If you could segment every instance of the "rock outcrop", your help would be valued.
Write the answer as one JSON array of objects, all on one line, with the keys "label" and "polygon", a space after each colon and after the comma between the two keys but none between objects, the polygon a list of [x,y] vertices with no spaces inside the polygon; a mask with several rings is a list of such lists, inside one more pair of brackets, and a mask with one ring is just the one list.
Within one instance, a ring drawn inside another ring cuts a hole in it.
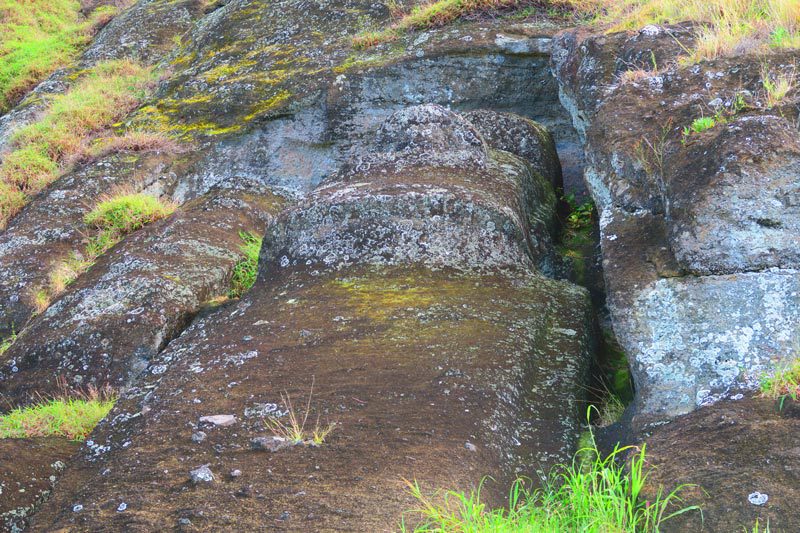
[{"label": "rock outcrop", "polygon": [[[520,474],[535,475],[568,458],[574,449],[589,360],[591,320],[587,292],[566,282],[546,278],[535,270],[548,228],[535,214],[552,213],[555,200],[549,181],[516,156],[489,148],[476,128],[459,115],[438,106],[421,106],[398,112],[386,122],[364,154],[294,207],[280,215],[265,239],[258,283],[241,302],[226,306],[196,322],[152,361],[145,376],[123,397],[58,486],[58,493],[37,517],[36,528],[146,528],[184,525],[214,530],[236,521],[236,528],[253,529],[268,524],[277,529],[379,529],[398,524],[410,501],[402,479],[416,480],[426,487],[475,486],[490,471],[501,483],[485,487],[489,497],[502,500],[507,482]],[[274,446],[261,442],[272,434],[263,417],[282,415],[281,393],[285,391],[300,412],[311,395],[309,425],[336,422],[335,430],[319,445]],[[231,414],[234,425],[201,423],[201,416]],[[197,481],[189,474],[202,466],[209,472]]]},{"label": "rock outcrop", "polygon": [[[720,59],[681,69],[670,62],[693,37],[689,28],[649,26],[634,34],[589,35],[576,31],[560,35],[553,48],[554,70],[562,85],[562,99],[586,141],[587,180],[601,215],[602,246],[609,307],[616,335],[627,352],[636,381],[638,422],[664,420],[727,396],[741,388],[752,389],[761,374],[795,355],[800,337],[797,210],[800,165],[797,130],[789,124],[797,112],[789,101],[768,107],[762,87],[763,68],[778,76],[793,57],[775,55],[764,65],[748,60]],[[682,132],[702,115],[715,117],[714,127],[702,132]]]}]

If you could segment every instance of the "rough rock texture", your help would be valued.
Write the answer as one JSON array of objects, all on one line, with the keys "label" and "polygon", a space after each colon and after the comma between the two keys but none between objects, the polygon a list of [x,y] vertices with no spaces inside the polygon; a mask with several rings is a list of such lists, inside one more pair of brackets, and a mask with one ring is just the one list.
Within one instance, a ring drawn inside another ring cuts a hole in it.
[{"label": "rough rock texture", "polygon": [[81,445],[79,443],[57,438],[42,438],[38,439],[0,439],[0,530],[15,533],[25,529],[30,517],[40,504],[46,500],[53,488],[58,477],[66,467],[68,461]]},{"label": "rough rock texture", "polygon": [[[384,7],[358,3],[314,5],[236,0],[214,3],[164,0],[139,2],[106,26],[86,52],[81,65],[104,58],[140,55],[172,72],[153,99],[120,124],[120,128],[155,127],[183,138],[188,143],[183,153],[125,156],[122,167],[113,157],[69,173],[31,203],[0,236],[0,299],[10,303],[0,307],[0,338],[22,329],[35,311],[30,294],[47,281],[52,261],[74,249],[83,228],[81,218],[88,203],[74,201],[75,197],[93,198],[118,186],[142,187],[182,203],[201,197],[220,182],[244,180],[284,190],[306,192],[331,175],[371,137],[389,113],[416,104],[433,102],[457,109],[491,109],[514,112],[541,122],[552,131],[556,145],[564,154],[573,185],[580,157],[576,156],[577,137],[557,99],[557,88],[548,67],[549,44],[556,27],[533,24],[483,24],[430,31],[366,52],[354,52],[349,39],[369,19],[379,24],[389,16]],[[552,171],[551,155],[543,155],[542,164]],[[529,129],[531,125],[518,118],[515,128]],[[531,129],[528,148],[538,144]]]},{"label": "rough rock texture", "polygon": [[[342,267],[354,264],[391,264],[417,262],[433,267],[492,269],[525,265],[532,259],[549,271],[553,252],[551,231],[555,213],[555,197],[548,181],[519,159],[506,152],[490,152],[475,127],[458,115],[438,106],[428,105],[397,112],[381,127],[374,143],[339,176],[322,185],[297,208],[282,216],[283,221],[267,238],[263,254],[282,266],[297,265]],[[364,173],[379,175],[381,180],[364,180]]]},{"label": "rough rock texture", "polygon": [[287,202],[260,187],[242,190],[242,183],[235,188],[220,189],[211,192],[203,198],[187,204],[169,218],[141,230],[105,255],[63,295],[23,331],[9,350],[0,357],[0,396],[14,398],[16,402],[58,393],[64,378],[68,385],[77,387],[110,385],[117,388],[127,385],[147,366],[149,360],[185,327],[204,303],[227,293],[232,268],[241,257],[239,233],[246,231],[261,234]]},{"label": "rough rock texture", "polygon": [[[795,354],[800,336],[797,248],[800,222],[797,199],[800,165],[797,129],[790,125],[798,113],[791,98],[769,109],[763,95],[761,64],[750,59],[722,59],[682,68],[668,61],[680,53],[678,40],[686,47],[693,37],[689,28],[649,26],[638,32],[596,36],[575,31],[564,33],[554,40],[553,67],[562,85],[562,100],[586,142],[586,178],[601,214],[601,234],[609,307],[616,334],[629,356],[637,389],[637,423],[667,418],[726,396],[741,387],[752,387],[760,374]],[[682,135],[682,130],[698,117],[717,115],[717,126],[698,134]],[[796,58],[793,54],[771,55],[764,65],[777,76]],[[624,73],[639,69],[632,77]]]},{"label": "rough rock texture", "polygon": [[465,118],[481,133],[487,143],[493,148],[510,152],[527,161],[536,172],[553,180],[551,184],[556,191],[560,191],[563,187],[563,181],[560,163],[552,135],[545,127],[531,120],[509,113],[499,113],[487,110],[476,110],[464,114]]},{"label": "rough rock texture", "polygon": [[[328,219],[315,216],[312,203],[281,216],[272,235],[351,235],[351,258],[340,256],[328,263],[319,260],[314,239],[289,255],[271,243],[262,254],[259,281],[245,298],[197,321],[153,360],[146,375],[122,398],[59,485],[58,493],[37,518],[35,531],[70,527],[93,531],[109,528],[136,530],[182,526],[210,530],[222,528],[293,530],[378,530],[394,527],[411,502],[401,479],[416,479],[426,487],[474,487],[490,471],[499,482],[485,487],[490,501],[502,501],[508,482],[519,474],[538,475],[573,453],[591,345],[588,295],[582,288],[543,277],[533,269],[528,240],[508,240],[504,264],[492,263],[489,249],[462,255],[475,238],[451,228],[471,227],[482,211],[514,222],[515,230],[496,225],[484,237],[500,243],[510,234],[531,234],[527,217],[517,217],[521,197],[531,202],[549,199],[521,194],[535,188],[536,174],[509,153],[490,150],[466,120],[437,106],[423,106],[391,117],[376,141],[378,159],[391,163],[357,170],[355,163],[314,193],[317,203],[339,198]],[[336,430],[318,447],[299,445],[270,451],[253,449],[253,439],[271,436],[263,417],[282,415],[281,394],[285,390],[298,410],[312,391],[310,421],[337,422]],[[439,265],[442,251],[401,237],[431,217],[430,210],[408,210],[446,193],[454,200],[437,204],[442,226],[429,226],[426,235],[433,241],[444,231],[451,240],[454,257]],[[239,422],[226,428],[200,423],[200,417],[231,413]],[[497,158],[507,171],[507,194],[498,194]],[[369,238],[374,224],[381,216],[398,223],[384,225],[379,240]],[[438,188],[430,189],[431,176],[440,176]],[[472,212],[458,205],[471,197]],[[411,118],[416,127],[398,128]],[[203,480],[192,481],[203,466]],[[193,438],[201,428],[207,438]]]},{"label": "rough rock texture", "polygon": [[696,275],[758,271],[770,268],[797,268],[800,263],[800,144],[797,127],[784,117],[765,115],[736,118],[705,139],[689,147],[687,155],[672,166],[675,177],[665,183],[670,219],[670,243],[681,266]]},{"label": "rough rock texture", "polygon": [[93,199],[121,190],[142,191],[160,196],[173,184],[182,165],[171,163],[171,159],[159,154],[129,155],[113,155],[86,166],[60,180],[27,205],[0,236],[0,302],[0,338],[14,332],[19,333],[36,312],[35,292],[46,285],[54,264],[82,247],[89,229],[82,219],[93,207]]},{"label": "rough rock texture", "polygon": [[[204,19],[195,30],[186,35],[171,64],[176,71],[152,104],[144,107],[129,120],[135,124],[155,124],[201,143],[209,149],[204,162],[191,174],[196,184],[183,187],[190,194],[192,187],[206,188],[216,180],[230,175],[267,175],[271,185],[306,192],[338,169],[394,110],[431,102],[462,110],[486,108],[514,112],[541,122],[554,132],[557,145],[575,147],[577,138],[557,100],[557,88],[549,72],[547,44],[556,28],[519,24],[519,34],[499,41],[501,26],[448,28],[408,37],[367,52],[354,52],[350,39],[368,20],[381,24],[389,16],[383,6],[353,2],[309,6],[301,3],[231,2]],[[230,43],[231,35],[238,37],[235,46]]]},{"label": "rough rock texture", "polygon": [[699,485],[684,494],[687,505],[699,504],[703,509],[703,522],[698,513],[691,513],[666,522],[663,532],[705,531],[718,532],[752,531],[757,519],[763,531],[768,523],[771,532],[787,532],[800,530],[800,516],[797,511],[800,501],[800,469],[796,436],[800,426],[800,409],[789,401],[782,412],[770,400],[745,398],[737,401],[724,401],[678,418],[653,432],[647,439],[647,453],[653,470],[649,480],[649,495],[660,484],[671,488],[681,482]]}]

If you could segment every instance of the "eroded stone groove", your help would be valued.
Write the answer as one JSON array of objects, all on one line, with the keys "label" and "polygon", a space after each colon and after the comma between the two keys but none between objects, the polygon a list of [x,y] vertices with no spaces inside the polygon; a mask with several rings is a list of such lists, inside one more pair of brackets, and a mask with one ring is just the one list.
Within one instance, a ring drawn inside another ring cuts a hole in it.
[{"label": "eroded stone groove", "polygon": [[[500,482],[485,489],[490,501],[505,498],[506,483],[518,474],[543,472],[572,453],[578,426],[578,402],[583,395],[590,351],[590,307],[585,289],[540,275],[533,266],[534,251],[525,236],[547,232],[547,224],[534,229],[525,213],[530,206],[547,212],[554,196],[527,193],[549,188],[554,175],[543,179],[510,153],[491,150],[469,122],[438,106],[423,106],[396,113],[382,129],[374,146],[364,148],[372,164],[360,169],[356,161],[320,187],[307,203],[281,214],[262,254],[259,281],[243,300],[199,320],[155,358],[144,377],[115,407],[37,518],[34,530],[74,527],[93,532],[104,528],[141,529],[188,524],[205,530],[226,527],[234,520],[238,529],[257,529],[268,523],[282,530],[378,530],[397,523],[410,502],[401,478],[416,479],[429,487],[474,486],[490,471]],[[274,452],[251,450],[251,439],[268,436],[262,417],[285,389],[296,402],[308,394],[314,377],[313,417],[339,422],[336,430],[321,447],[295,446]],[[481,237],[500,248],[498,255],[463,229],[490,219],[504,223],[483,226]],[[226,427],[203,425],[199,418],[215,414],[234,414],[237,423]],[[452,250],[424,246],[403,236],[406,231],[430,242],[448,236]],[[347,251],[320,254],[326,233],[347,244]],[[190,483],[188,471],[206,464],[214,481]],[[331,205],[327,219],[313,206]],[[206,439],[191,439],[199,429],[207,433]],[[376,220],[388,221],[376,231]]]},{"label": "eroded stone groove", "polygon": [[141,230],[105,255],[61,297],[23,331],[13,346],[3,355],[0,373],[0,395],[21,402],[28,398],[53,395],[58,392],[60,378],[76,388],[111,385],[116,388],[126,386],[147,366],[148,362],[171,338],[175,337],[205,302],[227,293],[231,270],[239,258],[240,232],[246,231],[261,234],[287,202],[259,186],[244,189],[241,183],[232,188],[218,188],[201,199],[188,203],[167,220]]}]

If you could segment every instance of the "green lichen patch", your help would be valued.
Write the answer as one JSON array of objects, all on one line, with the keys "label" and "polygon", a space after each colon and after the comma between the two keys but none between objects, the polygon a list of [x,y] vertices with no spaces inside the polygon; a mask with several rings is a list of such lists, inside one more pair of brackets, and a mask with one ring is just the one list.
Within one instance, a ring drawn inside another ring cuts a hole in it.
[{"label": "green lichen patch", "polygon": [[[174,73],[166,83],[158,98],[132,116],[125,126],[141,126],[166,131],[183,139],[195,139],[232,135],[253,127],[253,123],[279,116],[291,111],[293,103],[310,96],[330,82],[338,72],[332,69],[343,62],[351,51],[348,38],[340,34],[345,30],[377,16],[372,6],[348,5],[334,11],[316,6],[285,6],[279,7],[259,0],[225,5],[225,17],[210,17],[207,23],[181,39],[171,61]],[[304,22],[301,27],[290,22],[294,16],[302,16]]]}]

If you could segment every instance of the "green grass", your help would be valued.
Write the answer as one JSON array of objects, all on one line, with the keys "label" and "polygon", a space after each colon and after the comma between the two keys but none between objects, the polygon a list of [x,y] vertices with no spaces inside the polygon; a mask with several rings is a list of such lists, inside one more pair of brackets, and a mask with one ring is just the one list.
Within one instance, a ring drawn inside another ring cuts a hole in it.
[{"label": "green grass", "polygon": [[243,242],[240,248],[243,256],[234,267],[231,282],[231,287],[229,291],[229,297],[234,298],[240,297],[248,290],[252,287],[256,280],[258,271],[258,261],[262,243],[262,238],[252,232],[240,232],[239,235]]},{"label": "green grass", "polygon": [[563,221],[563,225],[559,252],[571,262],[576,282],[580,284],[586,284],[587,263],[590,258],[594,244],[593,238],[594,218],[594,205],[590,200],[578,205],[574,194],[568,194],[561,198],[567,204],[569,211]]},{"label": "green grass", "polygon": [[30,406],[16,409],[7,414],[0,417],[0,438],[29,438],[53,436],[63,437],[73,440],[84,440],[101,419],[105,417],[114,405],[115,398],[95,394],[85,398],[69,399],[56,399]]},{"label": "green grass", "polygon": [[81,5],[78,0],[0,0],[0,114],[4,113],[37,84],[58,68],[63,67],[76,58],[98,28],[109,21],[119,9],[112,6],[101,6],[85,18],[80,11]]},{"label": "green grass", "polygon": [[12,332],[10,336],[0,340],[0,356],[2,356],[13,344],[16,340],[17,336],[16,332],[12,328]]},{"label": "green grass", "polygon": [[137,106],[154,86],[156,76],[152,70],[129,60],[114,60],[101,63],[82,73],[67,93],[50,96],[49,105],[37,120],[15,132],[11,140],[11,149],[4,157],[0,166],[0,230],[36,194],[85,157],[90,151],[91,141]]},{"label": "green grass", "polygon": [[97,258],[120,241],[124,236],[173,213],[175,209],[175,205],[143,193],[134,193],[112,196],[100,201],[93,210],[85,215],[84,222],[89,226],[97,230],[96,234],[90,237],[82,260],[91,263]]},{"label": "green grass", "polygon": [[699,117],[694,120],[688,128],[690,133],[700,133],[707,130],[713,128],[716,124],[716,120],[712,117]]},{"label": "green grass", "polygon": [[683,63],[692,63],[721,56],[765,52],[772,48],[795,48],[800,46],[800,3],[794,0],[571,0],[582,10],[596,13],[598,22],[607,26],[610,31],[627,30],[637,30],[649,24],[668,24],[690,21],[696,23],[696,41],[692,49],[687,49]]},{"label": "green grass", "polygon": [[773,73],[765,62],[761,69],[761,79],[767,107],[770,109],[781,104],[796,87],[796,68],[793,64],[789,72]]},{"label": "green grass", "polygon": [[524,11],[526,17],[538,13],[559,16],[572,9],[571,3],[566,0],[537,1],[533,0],[440,0],[413,6],[409,12],[400,15],[397,21],[389,27],[379,31],[368,31],[360,33],[353,38],[352,43],[355,49],[364,49],[394,40],[406,32],[430,29],[447,25],[459,19],[510,12],[519,13]]},{"label": "green grass", "polygon": [[[469,494],[452,491],[427,497],[417,483],[409,483],[409,491],[419,503],[419,507],[406,513],[401,527],[402,531],[410,531],[405,522],[420,518],[422,523],[412,529],[416,532],[478,533],[483,532],[557,533],[574,532],[655,533],[670,518],[691,511],[703,513],[697,506],[684,506],[679,493],[692,485],[681,485],[668,494],[660,487],[651,499],[646,499],[643,491],[648,474],[645,459],[645,448],[619,447],[604,458],[597,449],[594,439],[590,437],[588,447],[580,450],[572,464],[559,466],[544,483],[543,487],[531,490],[525,480],[519,480],[511,487],[508,508],[490,509],[481,501],[480,489]],[[625,468],[621,457],[628,452],[632,454]]]},{"label": "green grass", "polygon": [[152,196],[140,193],[134,193],[111,197],[100,201],[93,210],[86,214],[84,218],[85,223],[98,229],[103,233],[114,235],[124,235],[137,230],[172,213],[174,209],[173,205],[167,204]]},{"label": "green grass", "polygon": [[553,18],[573,17],[577,23],[589,20],[608,31],[637,30],[649,24],[670,24],[690,21],[696,23],[695,42],[691,48],[684,47],[685,54],[681,63],[692,63],[721,56],[748,53],[764,53],[773,48],[800,48],[800,2],[794,0],[544,0],[440,0],[418,4],[406,13],[400,14],[395,22],[388,27],[377,31],[364,32],[352,38],[355,49],[363,49],[396,39],[408,31],[429,29],[449,24],[458,19],[508,12],[517,15],[545,14]]}]

